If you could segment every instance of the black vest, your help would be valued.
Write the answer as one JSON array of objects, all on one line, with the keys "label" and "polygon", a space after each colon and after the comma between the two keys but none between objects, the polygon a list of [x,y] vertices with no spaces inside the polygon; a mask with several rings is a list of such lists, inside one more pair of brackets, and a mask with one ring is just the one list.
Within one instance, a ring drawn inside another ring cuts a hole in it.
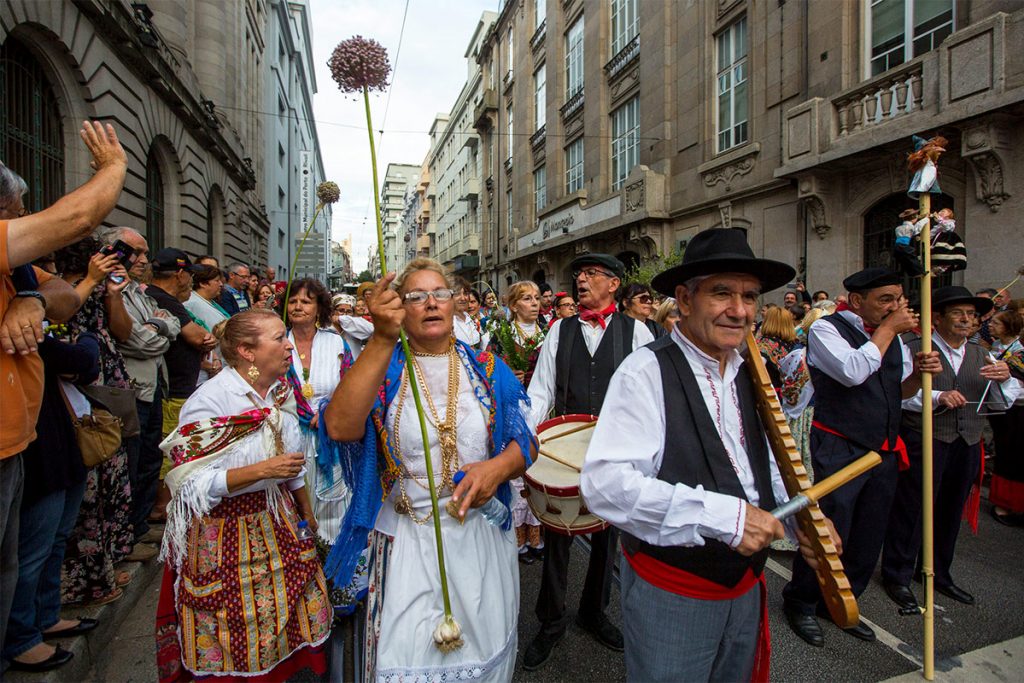
[{"label": "black vest", "polygon": [[[658,358],[665,400],[666,428],[663,459],[657,478],[672,484],[681,483],[691,487],[702,486],[708,490],[748,500],[722,442],[692,371],[683,353],[671,336],[666,336],[648,345]],[[705,538],[705,546],[654,546],[622,532],[623,545],[630,554],[641,552],[660,561],[728,588],[734,587],[751,568],[756,576],[762,573],[768,554],[767,548],[749,557],[740,554],[721,541]],[[748,456],[759,497],[759,508],[773,510],[775,503],[771,482],[769,454],[762,425],[756,410],[756,389],[745,370],[741,370],[735,380]]]},{"label": "black vest", "polygon": [[[809,363],[808,368],[814,390],[814,420],[842,435],[848,440],[868,450],[877,450],[888,440],[890,447],[896,443],[901,417],[903,357],[899,340],[894,338],[882,359],[881,367],[859,386],[847,387]],[[869,340],[863,332],[837,313],[821,318],[832,324],[851,347],[858,348]]]},{"label": "black vest", "polygon": [[[978,402],[984,392],[987,381],[981,377],[980,370],[985,364],[985,351],[977,344],[966,342],[963,362],[958,373],[954,373],[944,352],[939,352],[943,370],[941,374],[933,376],[933,390],[940,391],[956,390],[963,394],[969,403],[963,407],[952,410],[933,403],[933,433],[936,440],[945,443],[952,443],[961,436],[967,444],[972,446],[980,441],[986,420],[984,416],[977,414]],[[908,410],[903,413],[903,427],[917,432],[921,430],[921,413]],[[921,350],[922,342],[919,337],[907,345],[914,354]],[[999,396],[998,386],[993,386],[990,391]]]},{"label": "black vest", "polygon": [[607,325],[596,352],[591,357],[586,345],[579,316],[561,320],[556,355],[555,402],[555,415],[584,414],[599,415],[612,375],[622,361],[632,350],[635,320],[616,312],[608,320]]}]

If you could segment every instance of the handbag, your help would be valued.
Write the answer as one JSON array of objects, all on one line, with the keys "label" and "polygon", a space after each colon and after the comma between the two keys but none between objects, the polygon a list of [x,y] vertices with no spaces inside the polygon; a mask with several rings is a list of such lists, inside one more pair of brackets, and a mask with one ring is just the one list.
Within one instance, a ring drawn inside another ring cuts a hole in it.
[{"label": "handbag", "polygon": [[78,418],[72,408],[62,385],[59,384],[62,397],[69,413],[84,464],[88,469],[107,461],[115,454],[122,444],[122,420],[108,411],[94,406],[91,413]]},{"label": "handbag", "polygon": [[98,403],[110,413],[119,418],[122,423],[122,435],[124,439],[139,435],[141,431],[138,415],[134,390],[102,385],[87,385],[78,387],[81,392],[94,402]]}]

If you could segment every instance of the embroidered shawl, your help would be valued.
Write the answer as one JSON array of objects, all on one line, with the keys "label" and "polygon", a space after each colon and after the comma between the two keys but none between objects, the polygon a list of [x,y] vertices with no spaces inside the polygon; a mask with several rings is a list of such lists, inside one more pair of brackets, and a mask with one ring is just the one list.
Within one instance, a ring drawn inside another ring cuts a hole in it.
[{"label": "embroidered shawl", "polygon": [[[399,391],[406,357],[399,343],[393,354],[375,403],[367,419],[364,437],[360,442],[337,443],[327,436],[322,406],[319,424],[320,446],[318,450],[318,463],[323,471],[330,471],[337,462],[352,493],[352,499],[344,517],[341,530],[325,563],[325,574],[337,585],[347,585],[351,579],[358,558],[366,546],[381,506],[402,474],[400,462],[386,425],[387,410]],[[500,454],[514,441],[518,444],[529,466],[531,450],[538,443],[520,408],[521,403],[530,404],[524,388],[506,364],[489,351],[476,351],[462,341],[456,341],[456,349],[465,368],[473,383],[476,398],[488,412],[488,452],[492,458]],[[511,489],[507,481],[499,487],[495,497],[508,508],[511,503]],[[504,528],[510,528],[511,514]]]}]

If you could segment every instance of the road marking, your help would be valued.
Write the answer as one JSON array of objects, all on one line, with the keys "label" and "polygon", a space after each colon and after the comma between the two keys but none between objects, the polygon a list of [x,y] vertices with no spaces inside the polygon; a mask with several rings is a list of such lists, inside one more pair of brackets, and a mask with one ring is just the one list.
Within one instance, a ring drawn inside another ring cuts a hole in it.
[{"label": "road marking", "polygon": [[[919,667],[923,666],[923,661],[920,653],[912,646],[868,619],[862,614],[859,619],[875,631],[878,641]],[[788,582],[792,579],[792,571],[771,558],[767,559],[766,568],[770,570]]]}]

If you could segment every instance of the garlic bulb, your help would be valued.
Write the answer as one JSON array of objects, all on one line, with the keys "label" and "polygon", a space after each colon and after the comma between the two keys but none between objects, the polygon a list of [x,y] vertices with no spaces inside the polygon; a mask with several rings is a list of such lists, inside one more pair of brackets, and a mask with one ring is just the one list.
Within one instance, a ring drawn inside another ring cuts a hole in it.
[{"label": "garlic bulb", "polygon": [[444,653],[448,653],[460,648],[464,643],[461,636],[461,628],[451,615],[446,615],[433,632],[433,637],[436,647]]}]

